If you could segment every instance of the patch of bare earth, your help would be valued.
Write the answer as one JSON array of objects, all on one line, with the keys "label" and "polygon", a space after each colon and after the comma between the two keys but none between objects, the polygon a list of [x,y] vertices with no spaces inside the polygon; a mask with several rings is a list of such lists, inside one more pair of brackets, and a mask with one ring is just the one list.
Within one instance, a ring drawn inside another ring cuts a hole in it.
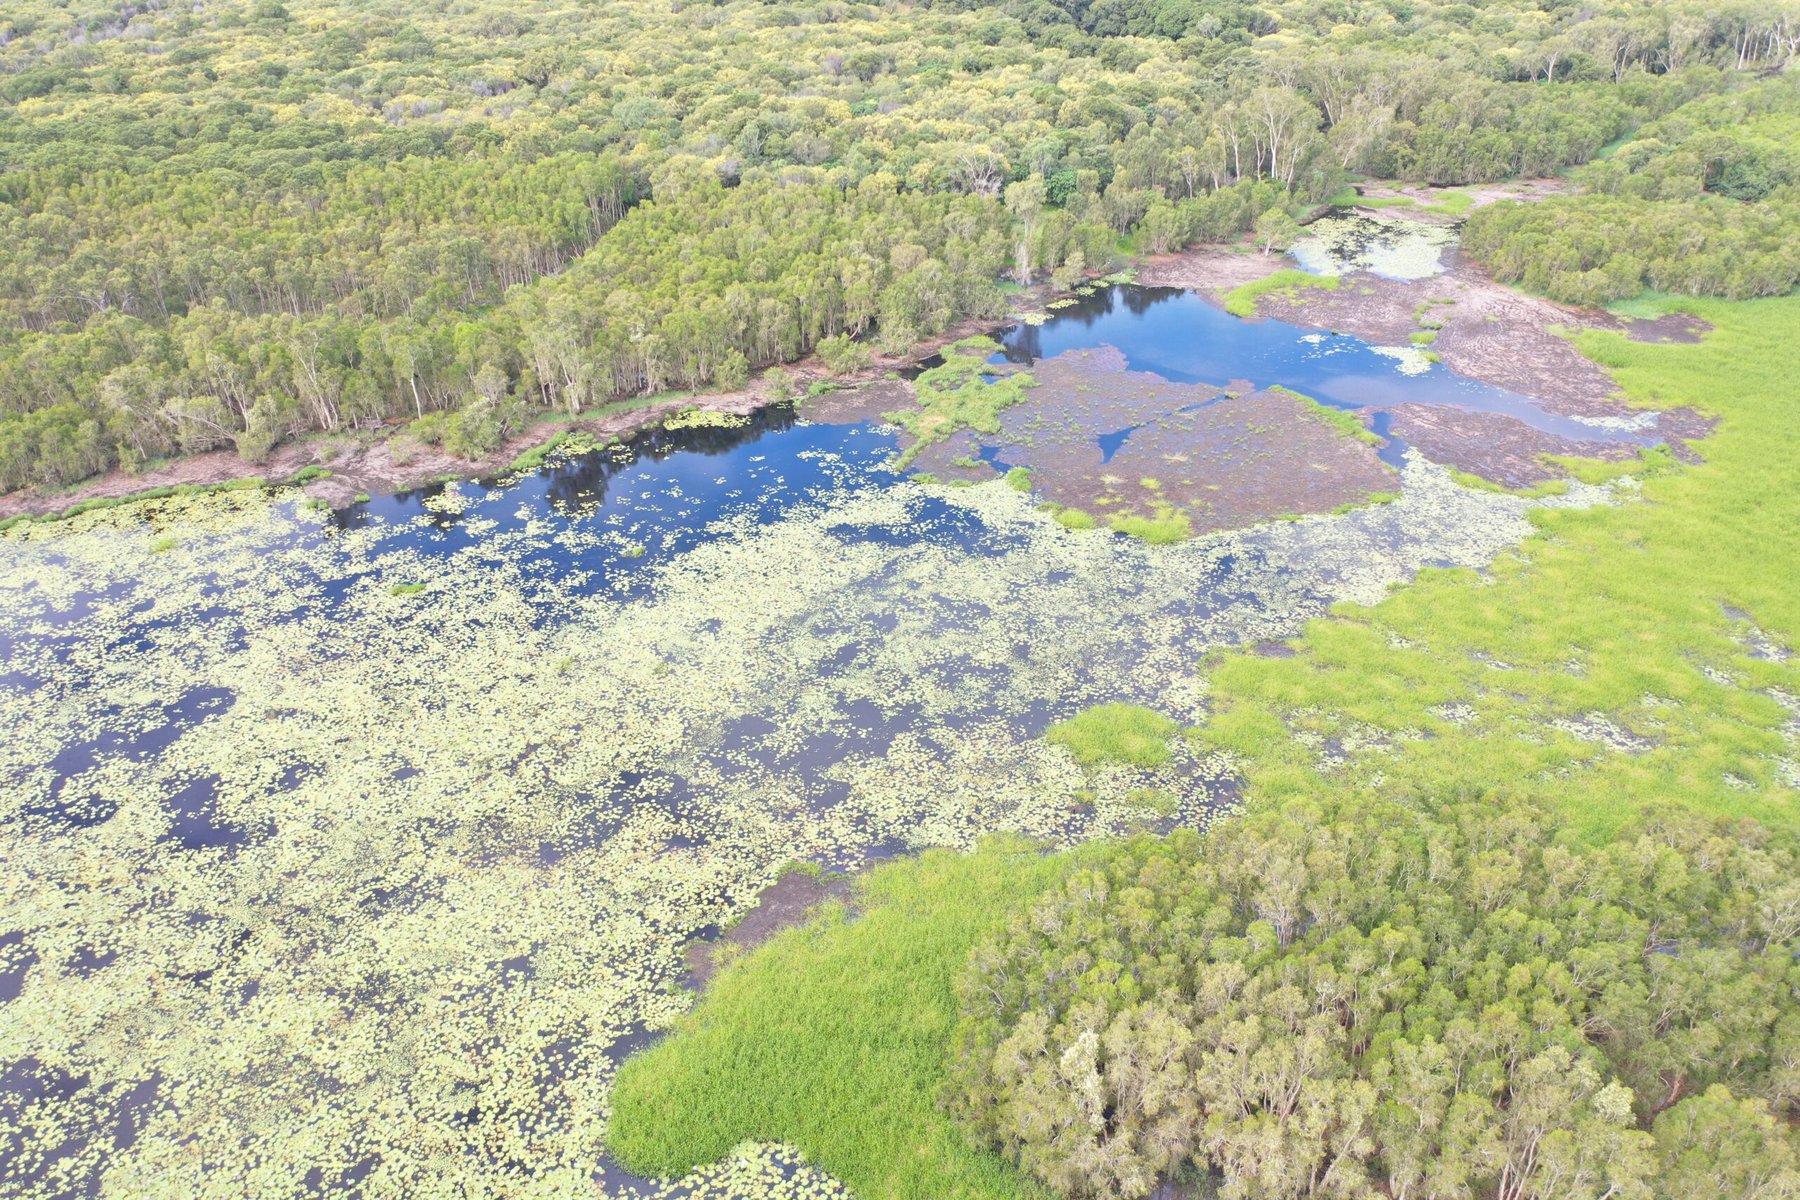
[{"label": "patch of bare earth", "polygon": [[1137,281],[1144,286],[1181,288],[1194,291],[1216,301],[1235,288],[1264,278],[1293,264],[1284,257],[1216,246],[1206,246],[1178,253],[1147,257],[1141,261],[1136,272]]},{"label": "patch of bare earth", "polygon": [[1543,432],[1505,414],[1472,412],[1408,402],[1388,409],[1391,434],[1418,449],[1429,459],[1513,488],[1528,487],[1559,475],[1542,460],[1545,454],[1606,459],[1624,459],[1636,456],[1636,447],[1626,442],[1573,441]]},{"label": "patch of bare earth", "polygon": [[883,421],[889,413],[911,408],[916,401],[912,385],[904,380],[877,379],[858,385],[839,388],[806,398],[799,403],[798,412],[807,421],[825,424],[854,424],[866,421]]},{"label": "patch of bare earth", "polygon": [[759,894],[756,906],[716,939],[693,943],[684,951],[690,979],[695,988],[702,987],[726,961],[761,944],[782,930],[801,923],[828,900],[847,901],[853,889],[851,879],[845,875],[827,879],[800,871],[789,871]]},{"label": "patch of bare earth", "polygon": [[[1151,515],[1170,507],[1187,513],[1195,533],[1241,527],[1284,515],[1327,512],[1392,487],[1395,478],[1368,445],[1350,438],[1297,397],[1277,391],[1236,392],[1209,386],[1174,382],[1152,373],[1127,370],[1124,356],[1110,346],[1042,359],[1030,368],[1037,383],[1026,402],[1001,412],[999,435],[962,433],[924,448],[915,461],[918,469],[952,481],[991,479],[999,467],[1029,467],[1033,489],[1046,500],[1107,518],[1117,515]],[[984,447],[992,453],[993,465],[976,457]]]},{"label": "patch of bare earth", "polygon": [[[1350,334],[1377,345],[1405,345],[1422,329],[1437,328],[1431,350],[1458,374],[1529,396],[1551,414],[1602,419],[1637,419],[1644,414],[1625,405],[1608,373],[1577,350],[1565,333],[1586,329],[1615,330],[1636,341],[1668,343],[1696,342],[1710,327],[1685,313],[1648,320],[1623,320],[1603,312],[1573,308],[1517,292],[1489,278],[1478,266],[1451,250],[1445,273],[1411,282],[1358,273],[1344,277],[1337,289],[1305,288],[1261,296],[1259,314],[1305,328]],[[1543,455],[1613,457],[1634,455],[1634,447],[1549,435],[1509,416],[1405,405],[1394,411],[1392,431],[1434,459],[1511,486],[1524,486],[1556,476]],[[1218,302],[1226,292],[1291,265],[1288,261],[1214,246],[1146,260],[1138,276],[1145,284],[1184,287]],[[1706,435],[1713,422],[1685,408],[1659,413],[1644,433],[1665,442],[1684,460],[1696,458],[1687,443]],[[1458,189],[1474,197],[1474,207],[1505,200],[1536,200],[1567,191],[1566,181],[1538,179]],[[1391,218],[1441,224],[1448,217],[1422,210],[1442,197],[1436,188],[1369,186],[1362,193],[1369,198],[1407,197],[1415,206],[1382,209]]]}]

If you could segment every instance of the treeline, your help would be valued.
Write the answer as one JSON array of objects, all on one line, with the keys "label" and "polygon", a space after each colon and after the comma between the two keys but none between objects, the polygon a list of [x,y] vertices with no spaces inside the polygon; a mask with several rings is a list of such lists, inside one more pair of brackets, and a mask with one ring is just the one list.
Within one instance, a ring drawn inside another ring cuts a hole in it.
[{"label": "treeline", "polygon": [[[19,0],[0,21],[0,488],[67,483],[98,470],[224,444],[258,456],[284,437],[407,417],[473,451],[546,404],[571,410],[638,390],[734,384],[748,368],[793,358],[832,336],[876,337],[890,349],[996,307],[995,279],[1104,268],[1128,246],[1160,250],[1246,228],[1269,207],[1322,200],[1351,172],[1458,183],[1558,170],[1692,99],[1733,87],[1730,69],[1768,66],[1785,42],[1763,31],[1735,58],[1713,16],[1683,52],[1601,58],[1607,19],[1520,3],[1490,5],[1478,22],[1459,4],[1252,6],[1196,0],[1165,7],[1111,3],[900,10],[822,0],[665,7],[642,0],[530,12],[479,4],[396,13],[356,0],[225,0],[202,8]],[[1039,37],[1050,8],[1066,17],[1078,40]],[[1507,65],[1554,49],[1555,67]]]},{"label": "treeline", "polygon": [[1800,1196],[1800,1160],[1788,1130],[1800,1102],[1800,1019],[1792,1013],[1800,907],[1794,847],[1757,826],[1667,812],[1600,848],[1561,844],[1544,814],[1476,801],[1423,810],[1362,799],[1328,813],[1297,808],[1226,822],[1210,835],[1132,842],[1074,876],[974,956],[958,988],[964,1015],[945,1100],[973,1130],[1063,1196],[1142,1197],[1162,1179],[1209,1175],[1227,1200],[1297,1200],[1304,1197],[1496,1197],[1506,1200]]},{"label": "treeline", "polygon": [[175,184],[159,173],[144,176],[114,169],[73,178],[67,169],[20,170],[0,178],[0,313],[16,329],[41,330],[86,323],[95,314],[117,312],[150,320],[169,319],[202,305],[219,305],[240,313],[320,314],[327,309],[378,317],[492,304],[509,288],[560,271],[613,226],[648,187],[615,157],[563,154],[524,163],[497,158],[407,160],[381,164],[323,164],[308,189],[274,189],[226,169]]},{"label": "treeline", "polygon": [[1572,304],[1603,304],[1637,295],[1646,289],[1739,299],[1784,294],[1800,283],[1800,80],[1784,78],[1740,93],[1699,99],[1646,126],[1615,153],[1577,173],[1590,194],[1552,198],[1536,205],[1497,205],[1473,213],[1464,232],[1464,246],[1497,277]]}]

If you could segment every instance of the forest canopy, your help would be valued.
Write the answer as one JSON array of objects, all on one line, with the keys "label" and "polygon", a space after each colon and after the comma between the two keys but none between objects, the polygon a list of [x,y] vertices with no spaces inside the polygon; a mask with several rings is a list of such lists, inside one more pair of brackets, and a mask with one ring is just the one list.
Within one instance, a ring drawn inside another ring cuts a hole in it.
[{"label": "forest canopy", "polygon": [[[1557,171],[1795,54],[1797,22],[1782,4],[1321,3],[1218,0],[949,0],[922,7],[816,2],[467,6],[394,10],[355,0],[229,0],[200,7],[20,0],[0,23],[0,489],[63,485],[106,468],[223,446],[256,460],[285,438],[432,417],[472,454],[547,408],[571,410],[664,388],[738,386],[747,370],[808,355],[826,338],[868,338],[893,351],[995,309],[998,279],[1103,269],[1119,256],[1248,229],[1265,210],[1323,201],[1351,174],[1462,183]],[[1752,146],[1701,171],[1703,184],[1742,199],[1790,186],[1788,160]],[[1660,189],[1692,177],[1687,155],[1647,150],[1629,160]],[[1776,286],[1783,267],[1714,290],[1735,294]],[[1763,243],[1782,233],[1746,216],[1740,238]],[[1654,246],[1636,256],[1655,287]]]},{"label": "forest canopy", "polygon": [[1651,814],[1602,848],[1560,842],[1546,813],[1478,800],[1423,808],[1372,800],[1319,809],[1298,804],[1222,822],[1211,834],[1137,840],[1072,875],[973,957],[958,986],[963,1017],[944,1098],[970,1129],[1063,1196],[1144,1197],[1161,1178],[1210,1173],[1225,1200],[1315,1197],[1497,1197],[1513,1200],[1800,1195],[1800,1159],[1784,1133],[1800,1099],[1800,1019],[1793,1011],[1800,904],[1794,847],[1759,827],[1674,811]]}]

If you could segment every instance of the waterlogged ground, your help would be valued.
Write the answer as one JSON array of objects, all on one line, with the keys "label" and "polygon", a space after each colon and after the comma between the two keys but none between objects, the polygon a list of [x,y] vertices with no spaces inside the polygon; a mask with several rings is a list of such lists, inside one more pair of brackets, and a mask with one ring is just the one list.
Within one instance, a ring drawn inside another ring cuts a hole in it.
[{"label": "waterlogged ground", "polygon": [[[1023,322],[1002,331],[996,369],[1028,368],[1036,384],[1026,402],[1001,411],[995,433],[965,430],[922,448],[913,465],[941,480],[975,482],[1024,467],[1042,497],[1102,518],[1178,512],[1196,532],[1232,528],[1289,514],[1329,512],[1396,486],[1381,464],[1398,469],[1415,441],[1432,457],[1464,467],[1463,442],[1473,439],[1485,449],[1475,465],[1519,462],[1532,483],[1540,452],[1625,457],[1658,440],[1653,416],[1603,421],[1567,415],[1531,396],[1457,373],[1400,334],[1389,345],[1272,319],[1240,320],[1190,290],[1120,284],[1094,288],[1040,323]],[[1443,245],[1438,227],[1407,224],[1411,231],[1376,261],[1386,269],[1424,271]],[[1373,450],[1318,418],[1304,401],[1274,389],[1289,389],[1353,417],[1380,437]],[[1333,258],[1320,248],[1321,261],[1344,270],[1373,253],[1337,239]],[[906,403],[883,392],[874,407],[841,401],[851,417]],[[1511,483],[1514,476],[1496,468],[1488,473]]]},{"label": "waterlogged ground", "polygon": [[[251,491],[116,509],[0,537],[0,859],[0,1196],[581,1195],[630,1187],[603,1163],[608,1083],[617,1059],[688,1005],[683,947],[743,911],[793,858],[845,869],[912,846],[965,845],[995,829],[1055,840],[1204,820],[1231,796],[1232,765],[1181,750],[1163,772],[1088,775],[1038,734],[1095,701],[1144,701],[1191,723],[1206,700],[1198,664],[1209,646],[1280,639],[1337,600],[1373,601],[1426,564],[1482,564],[1527,533],[1526,500],[1465,490],[1416,454],[1399,461],[1396,502],[1154,547],[1104,531],[1070,532],[1006,484],[930,489],[892,473],[896,431],[870,421],[807,424],[777,410],[736,428],[695,427],[557,465],[523,480],[383,498],[333,515]],[[819,1182],[776,1150],[758,1149],[676,1189],[723,1196]]]}]

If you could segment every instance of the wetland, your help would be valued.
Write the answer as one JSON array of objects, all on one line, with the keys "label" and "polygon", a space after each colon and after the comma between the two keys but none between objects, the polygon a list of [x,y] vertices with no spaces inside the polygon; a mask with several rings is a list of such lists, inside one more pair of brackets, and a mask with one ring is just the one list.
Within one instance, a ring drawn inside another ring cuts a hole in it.
[{"label": "wetland", "polygon": [[[1630,502],[1630,481],[1534,498],[1466,486],[1394,426],[1405,410],[1510,421],[1556,441],[1639,448],[1655,438],[1642,422],[1584,423],[1542,400],[1454,372],[1407,349],[1274,319],[1239,320],[1192,291],[1107,282],[978,346],[977,389],[1029,371],[1035,384],[984,430],[965,426],[921,448],[885,415],[912,401],[912,383],[894,378],[744,415],[679,417],[624,444],[556,454],[534,470],[321,507],[291,489],[166,498],[13,529],[0,542],[1,846],[16,875],[0,932],[3,1194],[474,1193],[499,1189],[662,1191],[606,1165],[608,1085],[619,1062],[690,1005],[695,945],[733,923],[793,864],[836,873],[928,846],[968,847],[1000,831],[1063,846],[1132,830],[1203,827],[1237,800],[1236,763],[1183,737],[1158,765],[1084,766],[1044,731],[1095,704],[1129,701],[1193,726],[1207,710],[1206,655],[1233,646],[1275,647],[1339,603],[1373,604],[1425,568],[1483,568],[1530,533],[1532,509]],[[671,1186],[704,1194],[724,1172],[805,1173],[774,1149]]]}]

